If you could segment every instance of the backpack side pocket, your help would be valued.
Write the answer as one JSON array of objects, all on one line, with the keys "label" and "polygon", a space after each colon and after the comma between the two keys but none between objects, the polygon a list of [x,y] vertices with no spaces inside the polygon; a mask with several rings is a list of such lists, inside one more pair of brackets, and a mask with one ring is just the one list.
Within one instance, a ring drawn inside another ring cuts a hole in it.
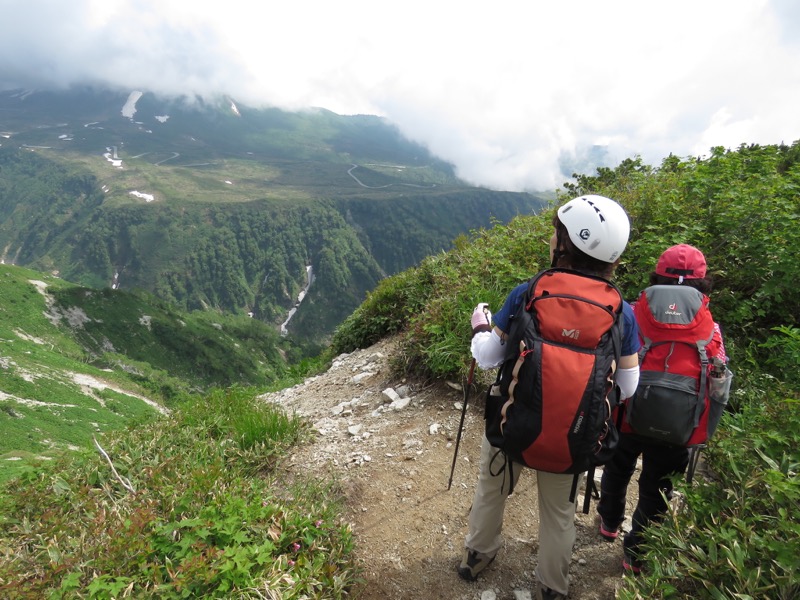
[{"label": "backpack side pocket", "polygon": [[493,384],[488,389],[486,394],[484,418],[485,420],[485,435],[492,446],[499,448],[503,448],[503,436],[501,428],[503,417],[502,412],[502,408],[509,397],[501,395],[499,385]]},{"label": "backpack side pocket", "polygon": [[718,377],[712,376],[708,378],[709,382],[709,395],[710,401],[707,430],[709,439],[714,434],[727,404],[728,404],[733,376],[733,373],[726,367],[722,377]]}]

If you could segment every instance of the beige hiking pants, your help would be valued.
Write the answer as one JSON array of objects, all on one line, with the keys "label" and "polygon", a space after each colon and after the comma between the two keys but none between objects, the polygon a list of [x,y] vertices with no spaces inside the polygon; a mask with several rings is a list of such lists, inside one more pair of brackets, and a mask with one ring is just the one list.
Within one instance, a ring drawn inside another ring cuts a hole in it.
[{"label": "beige hiking pants", "polygon": [[[568,591],[568,573],[574,543],[576,538],[575,523],[576,502],[570,502],[569,497],[574,476],[536,471],[538,494],[539,516],[539,548],[536,572],[537,581],[556,592],[566,595]],[[481,450],[480,473],[469,517],[469,530],[465,542],[466,548],[491,556],[497,553],[503,542],[501,533],[506,500],[508,496],[510,469],[498,474],[504,459],[502,454],[495,456],[498,450],[492,447],[484,435]],[[515,483],[524,467],[511,462]]]}]

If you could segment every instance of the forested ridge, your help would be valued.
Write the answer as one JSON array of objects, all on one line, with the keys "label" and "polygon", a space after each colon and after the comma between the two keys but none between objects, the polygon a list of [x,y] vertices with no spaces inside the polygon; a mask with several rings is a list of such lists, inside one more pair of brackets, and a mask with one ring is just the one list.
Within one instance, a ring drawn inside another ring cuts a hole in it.
[{"label": "forested ridge", "polygon": [[[292,337],[321,346],[335,328],[382,278],[415,265],[425,257],[449,248],[454,237],[540,209],[545,201],[531,194],[500,192],[467,186],[454,177],[451,167],[400,136],[396,130],[375,117],[342,117],[323,111],[303,114],[241,108],[239,116],[213,105],[186,107],[174,102],[165,105],[146,93],[137,105],[137,116],[170,113],[169,121],[148,125],[114,116],[108,106],[125,98],[88,91],[69,95],[18,97],[0,94],[0,104],[17,129],[0,149],[0,252],[4,261],[52,273],[91,288],[115,287],[147,291],[186,310],[218,310],[249,315],[275,326],[283,321],[306,284],[306,267],[312,267],[316,279],[291,324]],[[123,166],[114,169],[100,153],[113,150]]]}]

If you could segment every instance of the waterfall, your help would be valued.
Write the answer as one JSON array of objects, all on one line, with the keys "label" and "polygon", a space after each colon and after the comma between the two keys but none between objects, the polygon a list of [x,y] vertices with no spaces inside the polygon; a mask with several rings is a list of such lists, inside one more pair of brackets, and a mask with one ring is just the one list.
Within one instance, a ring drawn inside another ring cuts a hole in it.
[{"label": "waterfall", "polygon": [[300,291],[296,302],[289,312],[286,320],[281,325],[281,335],[284,336],[288,335],[288,324],[298,309],[301,303],[307,294],[308,291],[313,282],[314,278],[313,270],[311,265],[306,265],[307,281],[306,286]]}]

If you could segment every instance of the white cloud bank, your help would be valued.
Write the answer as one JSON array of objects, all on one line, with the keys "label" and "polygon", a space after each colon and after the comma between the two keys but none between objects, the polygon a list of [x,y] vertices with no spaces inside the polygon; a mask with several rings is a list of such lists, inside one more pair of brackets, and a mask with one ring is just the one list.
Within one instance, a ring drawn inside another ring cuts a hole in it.
[{"label": "white cloud bank", "polygon": [[656,165],[669,153],[685,156],[705,155],[712,146],[736,147],[743,143],[791,143],[800,137],[800,4],[792,0],[678,0],[665,4],[637,0],[549,2],[506,0],[490,3],[467,0],[409,1],[395,5],[357,0],[268,3],[161,0],[74,0],[0,0],[0,86],[8,88],[102,82],[168,94],[228,94],[246,104],[298,108],[317,105],[342,114],[379,114],[396,123],[405,134],[457,166],[459,175],[471,182],[498,189],[554,189],[564,181],[562,166],[572,164],[593,146],[604,146],[612,163],[635,154]]}]

